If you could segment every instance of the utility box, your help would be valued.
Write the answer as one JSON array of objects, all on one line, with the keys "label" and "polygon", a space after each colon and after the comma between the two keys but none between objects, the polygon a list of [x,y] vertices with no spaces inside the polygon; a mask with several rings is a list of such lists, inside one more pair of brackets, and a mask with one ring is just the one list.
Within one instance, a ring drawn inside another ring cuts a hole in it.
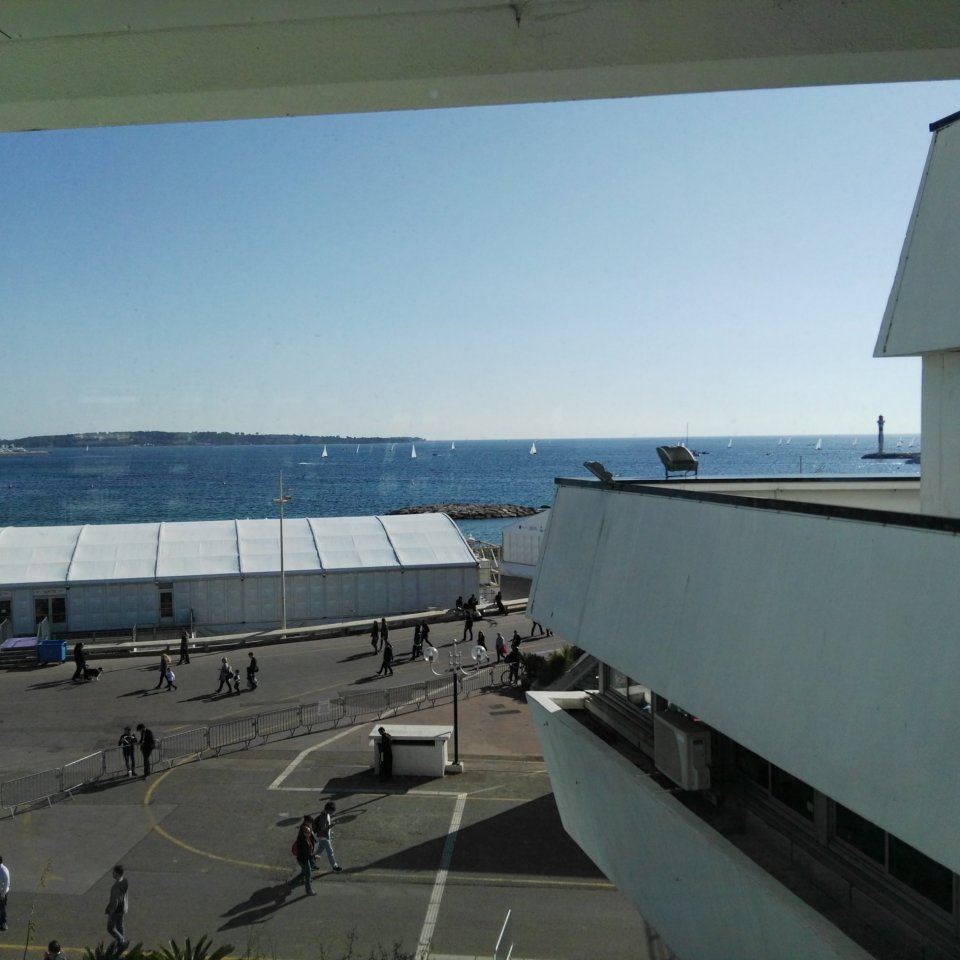
[{"label": "utility box", "polygon": [[379,756],[380,726],[390,735],[392,743],[392,775],[444,777],[448,762],[447,745],[453,734],[453,726],[405,724],[376,724],[371,730],[369,736],[373,749],[375,774],[380,772]]},{"label": "utility box", "polygon": [[37,643],[37,656],[38,662],[42,664],[57,663],[63,663],[67,657],[67,642],[62,640],[47,639],[41,640]]}]

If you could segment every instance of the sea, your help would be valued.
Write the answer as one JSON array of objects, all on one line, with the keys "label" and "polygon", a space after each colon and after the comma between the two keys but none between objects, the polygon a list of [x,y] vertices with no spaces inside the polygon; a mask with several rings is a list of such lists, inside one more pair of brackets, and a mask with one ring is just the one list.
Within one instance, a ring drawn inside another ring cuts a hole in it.
[{"label": "sea", "polygon": [[[44,455],[0,456],[0,526],[39,526],[278,517],[276,502],[281,474],[287,502],[284,517],[356,516],[381,514],[406,507],[447,503],[508,503],[534,507],[551,505],[556,477],[591,478],[583,462],[598,461],[618,479],[663,479],[664,472],[656,453],[657,445],[684,442],[700,456],[700,478],[740,477],[919,475],[920,466],[899,460],[862,460],[863,454],[877,450],[876,436],[835,436],[508,440],[419,441],[415,443],[327,444],[326,458],[320,445],[91,447],[87,449],[51,449]],[[500,544],[502,528],[513,520],[460,521],[464,535]],[[886,436],[886,452],[919,452],[919,438]]]}]

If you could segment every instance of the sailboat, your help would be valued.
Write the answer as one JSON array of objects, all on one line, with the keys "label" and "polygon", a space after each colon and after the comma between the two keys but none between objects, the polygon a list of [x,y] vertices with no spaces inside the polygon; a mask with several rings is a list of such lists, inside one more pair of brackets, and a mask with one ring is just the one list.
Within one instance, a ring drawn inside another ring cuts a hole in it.
[{"label": "sailboat", "polygon": [[815,450],[820,451],[822,448],[822,439],[818,438],[818,439],[815,445]]},{"label": "sailboat", "polygon": [[732,438],[728,440],[728,444],[727,447],[730,448],[732,447],[733,443]]},{"label": "sailboat", "polygon": [[782,445],[783,441],[783,439],[781,436],[778,440],[777,446]]},{"label": "sailboat", "polygon": [[323,449],[321,454],[321,458],[326,458],[328,457],[327,448],[324,444]]},{"label": "sailboat", "polygon": [[360,449],[360,445],[358,444],[357,444],[355,453],[356,452],[358,454]]},{"label": "sailboat", "polygon": [[452,451],[456,449],[455,444],[455,442],[451,442],[451,446],[450,448]]},{"label": "sailboat", "polygon": [[857,446],[858,442],[858,438],[854,437],[856,438],[853,439],[852,446]]},{"label": "sailboat", "polygon": [[530,451],[530,455],[536,455],[537,451],[535,442],[531,443]]},{"label": "sailboat", "polygon": [[411,444],[411,459],[416,459],[417,455],[415,445]]},{"label": "sailboat", "polygon": [[791,444],[791,439],[793,438],[788,437],[786,441],[786,444],[789,445]]}]

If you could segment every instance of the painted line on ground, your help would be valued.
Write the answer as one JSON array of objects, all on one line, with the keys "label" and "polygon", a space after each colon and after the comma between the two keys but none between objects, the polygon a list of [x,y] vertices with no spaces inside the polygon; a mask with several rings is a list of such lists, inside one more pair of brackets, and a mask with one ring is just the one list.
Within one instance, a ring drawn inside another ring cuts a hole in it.
[{"label": "painted line on ground", "polygon": [[352,726],[346,728],[336,735],[310,747],[302,751],[293,759],[279,776],[268,786],[267,790],[272,790],[279,789],[286,778],[292,774],[297,767],[309,754],[330,744],[350,734],[356,733],[357,728]]},{"label": "painted line on ground", "polygon": [[467,798],[467,794],[458,794],[436,877],[418,944],[416,956],[421,957],[428,956],[439,912],[440,904],[446,884],[454,847],[463,815]]}]

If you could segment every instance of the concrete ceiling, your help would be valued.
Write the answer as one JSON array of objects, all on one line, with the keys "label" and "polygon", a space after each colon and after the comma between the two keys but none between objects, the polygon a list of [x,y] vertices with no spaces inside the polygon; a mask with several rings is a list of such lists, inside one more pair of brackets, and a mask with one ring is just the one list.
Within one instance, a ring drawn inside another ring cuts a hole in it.
[{"label": "concrete ceiling", "polygon": [[146,0],[0,0],[0,130],[6,131],[565,100],[770,87],[960,78],[960,6],[956,0],[518,0],[512,3],[483,0]]}]

